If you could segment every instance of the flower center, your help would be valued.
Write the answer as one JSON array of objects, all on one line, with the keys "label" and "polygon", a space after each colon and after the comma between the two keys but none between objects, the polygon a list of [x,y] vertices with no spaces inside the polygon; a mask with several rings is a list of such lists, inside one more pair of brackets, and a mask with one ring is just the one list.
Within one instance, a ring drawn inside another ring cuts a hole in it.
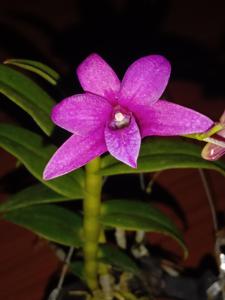
[{"label": "flower center", "polygon": [[130,124],[131,117],[131,113],[127,112],[123,109],[120,107],[116,107],[113,112],[111,121],[109,125],[110,128],[115,129],[120,129],[126,127]]}]

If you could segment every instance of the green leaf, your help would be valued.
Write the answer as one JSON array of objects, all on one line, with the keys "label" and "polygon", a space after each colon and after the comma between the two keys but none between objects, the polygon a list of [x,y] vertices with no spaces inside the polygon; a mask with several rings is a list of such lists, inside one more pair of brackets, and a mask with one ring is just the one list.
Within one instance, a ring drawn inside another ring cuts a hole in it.
[{"label": "green leaf", "polygon": [[14,210],[39,204],[50,203],[54,203],[67,201],[72,199],[69,198],[61,195],[48,188],[48,187],[42,184],[36,184],[38,185],[31,186],[13,195],[5,202],[0,204],[0,212],[6,212]]},{"label": "green leaf", "polygon": [[76,199],[81,199],[83,196],[83,170],[79,169],[71,173],[53,180],[46,181],[42,179],[43,170],[48,161],[54,152],[56,151],[56,147],[50,144],[46,144],[41,136],[26,129],[21,128],[14,125],[0,124],[0,146],[7,151],[13,155],[24,164],[31,174],[50,188],[56,192],[69,198]]},{"label": "green leaf", "polygon": [[84,282],[86,281],[85,277],[84,266],[84,262],[82,261],[73,261],[75,262],[71,262],[69,266],[70,269],[73,274]]},{"label": "green leaf", "polygon": [[183,239],[182,234],[172,221],[164,214],[159,210],[148,203],[140,202],[142,201],[126,200],[113,200],[107,201],[102,204],[101,213],[101,223],[106,226],[116,227],[121,228],[125,230],[143,230],[149,232],[156,232],[164,234],[169,236],[176,240],[180,244],[184,251],[185,257],[187,256],[187,249]]},{"label": "green leaf", "polygon": [[16,66],[30,71],[37,74],[42,77],[49,82],[54,85],[56,85],[58,80],[59,80],[60,76],[57,72],[48,66],[40,62],[31,60],[23,59],[9,59],[5,61],[4,60],[4,64],[8,64]]},{"label": "green leaf", "polygon": [[133,259],[132,259],[124,252],[118,248],[114,246],[104,244],[100,244],[99,247],[98,259],[102,262],[116,267],[123,271],[134,273],[137,273],[139,270],[136,264]]},{"label": "green leaf", "polygon": [[82,232],[82,222],[81,217],[74,213],[73,213],[66,209],[53,205],[49,205],[39,205],[31,207],[22,208],[19,210],[8,212],[3,215],[4,219],[30,230],[40,236],[48,240],[69,246],[74,246],[78,247],[82,245],[81,230]]},{"label": "green leaf", "polygon": [[142,145],[138,161],[138,168],[132,168],[126,165],[115,159],[109,155],[106,155],[102,160],[102,164],[101,169],[99,173],[105,176],[111,175],[139,173],[160,171],[169,169],[182,168],[197,168],[210,169],[218,171],[225,176],[225,163],[221,161],[215,161],[213,162],[207,161],[201,158],[201,148],[198,146],[182,140],[173,139],[157,138],[152,138],[141,144]]},{"label": "green leaf", "polygon": [[0,92],[10,99],[28,113],[46,134],[50,135],[54,127],[54,125],[50,118],[50,112],[52,108],[55,103],[53,99],[40,87],[33,81],[26,76],[15,70],[10,68],[5,65],[0,65]]}]

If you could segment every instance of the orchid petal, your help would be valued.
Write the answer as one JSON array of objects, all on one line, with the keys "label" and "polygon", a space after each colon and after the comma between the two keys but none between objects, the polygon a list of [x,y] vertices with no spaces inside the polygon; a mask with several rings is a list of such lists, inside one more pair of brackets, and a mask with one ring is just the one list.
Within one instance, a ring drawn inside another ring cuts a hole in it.
[{"label": "orchid petal", "polygon": [[[203,149],[201,154],[204,159],[209,160],[217,160],[225,154],[225,148],[221,146],[216,145],[209,142],[210,143],[207,143]],[[220,142],[221,137],[224,141],[225,137],[225,129],[221,129],[214,137],[214,139],[217,140],[217,138]],[[220,119],[221,124],[225,125],[225,112],[224,112]]]},{"label": "orchid petal", "polygon": [[80,135],[88,135],[97,128],[101,126],[104,127],[104,125],[108,119],[111,113],[112,109],[111,105],[104,98],[90,93],[75,95],[67,98],[62,101],[53,108],[51,115],[53,122],[57,125],[73,133]]},{"label": "orchid petal", "polygon": [[141,141],[141,137],[140,134],[139,129],[135,120],[134,117],[131,117],[131,121],[129,125],[129,126],[123,128],[117,129],[113,129],[108,126],[106,126],[105,131],[105,139],[108,150],[112,156],[130,166],[134,168],[137,166],[137,158],[139,153]]},{"label": "orchid petal", "polygon": [[107,151],[107,149],[104,140],[104,134],[102,128],[92,133],[90,136],[83,137],[75,135],[72,135],[55,153],[48,163],[44,171],[43,176],[45,180],[53,179],[53,178],[61,176],[81,167],[91,160]]},{"label": "orchid petal", "polygon": [[115,99],[116,95],[120,89],[120,81],[117,76],[113,70],[98,54],[92,54],[86,58],[80,65],[77,70],[77,74],[81,85],[84,90],[107,98],[107,99],[113,103],[115,103]]},{"label": "orchid petal", "polygon": [[164,91],[168,82],[170,74],[171,69],[170,64],[163,56],[157,55],[151,55],[142,58],[134,62],[128,69],[122,81],[121,86],[121,90],[119,96],[119,102],[121,105],[131,109],[137,105],[150,105],[157,101],[160,97]]},{"label": "orchid petal", "polygon": [[217,160],[222,157],[225,153],[225,148],[215,145],[211,143],[207,143],[203,149],[201,154],[204,159],[213,161],[216,160]]},{"label": "orchid petal", "polygon": [[139,121],[140,130],[141,130],[142,137],[153,135],[165,136],[176,135],[183,135],[188,134],[205,132],[213,125],[213,121],[207,117],[193,110],[170,102],[164,100],[160,100],[152,106],[146,107],[138,107],[134,113]]},{"label": "orchid petal", "polygon": [[225,111],[224,111],[220,118],[220,123],[225,124]]}]

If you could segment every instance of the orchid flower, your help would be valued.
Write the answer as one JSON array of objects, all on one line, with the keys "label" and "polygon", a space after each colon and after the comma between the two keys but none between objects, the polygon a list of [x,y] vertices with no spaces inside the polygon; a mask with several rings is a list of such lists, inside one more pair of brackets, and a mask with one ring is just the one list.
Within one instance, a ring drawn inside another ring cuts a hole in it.
[{"label": "orchid flower", "polygon": [[202,157],[207,160],[217,160],[225,154],[225,112],[225,110],[220,118],[220,124],[222,125],[223,129],[217,132],[215,136],[214,134],[213,141],[211,137],[205,140],[209,141],[205,146],[202,151]]},{"label": "orchid flower", "polygon": [[77,74],[84,93],[72,96],[63,100],[53,108],[51,118],[54,123],[72,133],[72,135],[55,153],[48,163],[44,171],[44,179],[48,180],[68,173],[84,165],[93,159],[108,151],[112,156],[131,167],[136,168],[142,138],[149,136],[171,136],[205,132],[213,125],[213,121],[201,114],[188,108],[163,100],[159,100],[167,85],[171,69],[170,64],[167,59],[159,55],[152,55],[141,58],[133,63],[126,72],[121,83],[110,66],[97,54],[92,54],[81,63],[77,70]]}]

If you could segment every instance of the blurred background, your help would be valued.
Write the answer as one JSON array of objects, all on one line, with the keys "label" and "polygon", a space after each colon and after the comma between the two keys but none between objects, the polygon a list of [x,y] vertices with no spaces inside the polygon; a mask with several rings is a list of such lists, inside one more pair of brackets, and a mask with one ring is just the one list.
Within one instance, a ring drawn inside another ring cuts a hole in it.
[{"label": "blurred background", "polygon": [[[197,1],[163,0],[65,0],[61,1],[45,0],[34,1],[30,0],[0,0],[0,61],[10,58],[24,58],[37,60],[45,63],[62,74],[62,83],[66,88],[65,92],[67,96],[81,91],[75,72],[77,66],[89,53],[96,52],[103,56],[117,72],[121,78],[129,64],[142,56],[152,54],[162,54],[170,60],[172,65],[172,76],[165,94],[166,99],[188,106],[201,112],[216,121],[225,109],[225,0],[206,1],[202,0]],[[50,276],[58,269],[59,265],[54,253],[46,243],[27,231],[6,222],[0,222],[0,299],[9,300],[41,300]],[[175,206],[172,200],[165,203],[159,199],[158,205],[174,219],[183,231],[190,253],[189,258],[180,264],[189,268],[198,268],[209,255],[213,256],[215,238],[210,210],[197,170],[173,170],[164,172],[159,176],[158,181],[163,190],[177,201]],[[7,187],[7,178],[13,179],[11,172],[15,169],[16,160],[0,148],[0,174],[2,181],[0,192],[1,201],[6,200],[10,189],[14,191],[20,187],[14,177],[14,187]],[[220,222],[223,228],[225,203],[224,178],[215,172],[207,172]],[[32,122],[13,104],[1,95],[0,122],[15,122],[32,126]],[[171,251],[179,252],[173,242],[161,236],[150,235],[151,242]],[[65,95],[55,94],[55,98],[59,100]],[[155,190],[153,197],[158,197]]]}]

